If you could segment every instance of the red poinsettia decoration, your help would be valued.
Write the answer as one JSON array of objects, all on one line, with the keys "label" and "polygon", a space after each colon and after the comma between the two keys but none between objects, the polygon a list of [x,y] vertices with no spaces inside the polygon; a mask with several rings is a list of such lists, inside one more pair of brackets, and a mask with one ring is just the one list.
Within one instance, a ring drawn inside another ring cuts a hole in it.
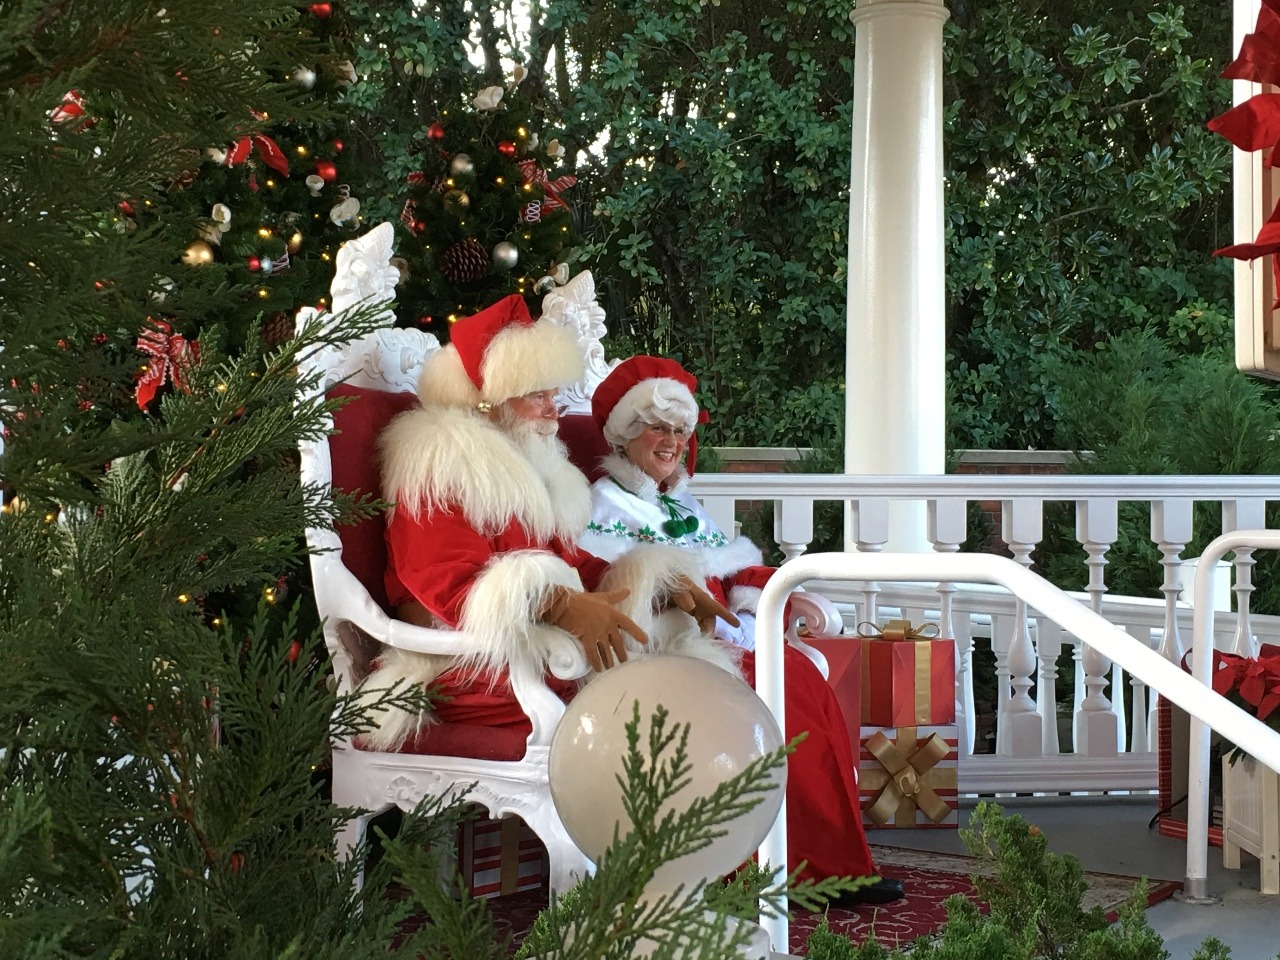
[{"label": "red poinsettia decoration", "polygon": [[[1223,136],[1240,149],[1248,151],[1262,150],[1264,166],[1271,167],[1277,163],[1276,146],[1280,144],[1280,92],[1262,92],[1208,122],[1209,129]],[[1280,0],[1263,0],[1254,31],[1243,39],[1239,55],[1221,74],[1225,79],[1238,79],[1280,88]],[[1233,245],[1216,250],[1214,254],[1246,260],[1280,252],[1280,204],[1277,205],[1253,242]],[[1273,262],[1280,282],[1280,262]]]},{"label": "red poinsettia decoration", "polygon": [[1249,658],[1214,651],[1212,685],[1215,692],[1227,697],[1243,708],[1252,711],[1259,720],[1280,731],[1280,671],[1280,644],[1261,644],[1258,658]]}]

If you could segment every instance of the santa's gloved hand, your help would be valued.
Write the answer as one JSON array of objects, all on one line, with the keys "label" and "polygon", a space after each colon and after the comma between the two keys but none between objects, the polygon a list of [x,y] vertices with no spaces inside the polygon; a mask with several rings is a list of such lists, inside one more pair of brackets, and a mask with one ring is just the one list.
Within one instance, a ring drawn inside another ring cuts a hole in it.
[{"label": "santa's gloved hand", "polygon": [[571,590],[558,585],[540,614],[544,622],[558,627],[575,636],[583,646],[588,662],[594,671],[600,672],[627,659],[624,631],[641,644],[648,644],[648,636],[630,619],[614,607],[629,595],[629,590],[594,593]]},{"label": "santa's gloved hand", "polygon": [[669,599],[671,604],[693,617],[704,634],[711,634],[714,630],[716,617],[735,627],[740,625],[738,618],[716,600],[702,587],[686,576],[681,576],[673,588]]}]

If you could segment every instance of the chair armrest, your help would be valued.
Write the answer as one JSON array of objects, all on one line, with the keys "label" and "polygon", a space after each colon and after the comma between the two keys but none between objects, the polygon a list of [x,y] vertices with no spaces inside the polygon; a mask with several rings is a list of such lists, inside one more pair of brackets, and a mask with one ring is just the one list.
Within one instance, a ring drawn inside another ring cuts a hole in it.
[{"label": "chair armrest", "polygon": [[[361,582],[342,563],[337,553],[312,556],[312,566],[318,604],[322,618],[335,620],[334,634],[349,661],[355,659],[350,648],[351,638],[341,636],[348,630],[359,631],[361,643],[370,641],[416,653],[461,657],[481,651],[480,645],[465,632],[416,626],[389,616],[372,598]],[[557,724],[564,711],[564,703],[547,687],[544,671],[562,680],[575,680],[591,672],[583,649],[577,644],[566,644],[541,666],[525,663],[513,663],[509,672],[513,694],[532,725],[527,747],[548,747]]]},{"label": "chair armrest", "polygon": [[791,616],[785,633],[786,641],[811,660],[825,678],[829,678],[829,665],[824,655],[814,647],[804,642],[801,635],[801,620],[805,635],[836,636],[843,632],[843,620],[835,604],[823,595],[796,589],[789,598]]}]

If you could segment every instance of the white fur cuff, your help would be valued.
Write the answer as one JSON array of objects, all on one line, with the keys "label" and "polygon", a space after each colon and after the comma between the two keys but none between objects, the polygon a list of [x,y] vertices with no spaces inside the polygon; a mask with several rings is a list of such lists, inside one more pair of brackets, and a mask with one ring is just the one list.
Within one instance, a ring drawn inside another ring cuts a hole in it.
[{"label": "white fur cuff", "polygon": [[730,589],[728,596],[728,609],[735,614],[744,613],[755,614],[762,591],[759,587],[735,586]]}]

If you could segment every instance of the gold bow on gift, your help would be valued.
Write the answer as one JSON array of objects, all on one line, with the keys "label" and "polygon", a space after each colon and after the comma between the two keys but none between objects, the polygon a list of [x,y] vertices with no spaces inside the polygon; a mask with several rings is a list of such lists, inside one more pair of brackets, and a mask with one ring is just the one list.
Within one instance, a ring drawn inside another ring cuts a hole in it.
[{"label": "gold bow on gift", "polygon": [[[877,775],[885,780],[864,811],[869,819],[882,826],[894,817],[899,825],[914,823],[917,807],[933,822],[939,823],[948,817],[951,809],[926,780],[926,776],[949,752],[949,745],[935,732],[917,746],[915,729],[903,729],[896,744],[881,732],[877,732],[866,741],[866,747],[883,767],[883,771],[867,771],[862,777],[864,786],[874,789]],[[928,777],[939,787],[947,780],[954,786],[955,770],[941,770]]]},{"label": "gold bow on gift", "polygon": [[940,636],[938,624],[926,623],[914,627],[909,619],[888,620],[882,628],[869,621],[864,621],[859,624],[857,630],[859,636],[865,639],[880,639],[894,641],[935,639]]}]

